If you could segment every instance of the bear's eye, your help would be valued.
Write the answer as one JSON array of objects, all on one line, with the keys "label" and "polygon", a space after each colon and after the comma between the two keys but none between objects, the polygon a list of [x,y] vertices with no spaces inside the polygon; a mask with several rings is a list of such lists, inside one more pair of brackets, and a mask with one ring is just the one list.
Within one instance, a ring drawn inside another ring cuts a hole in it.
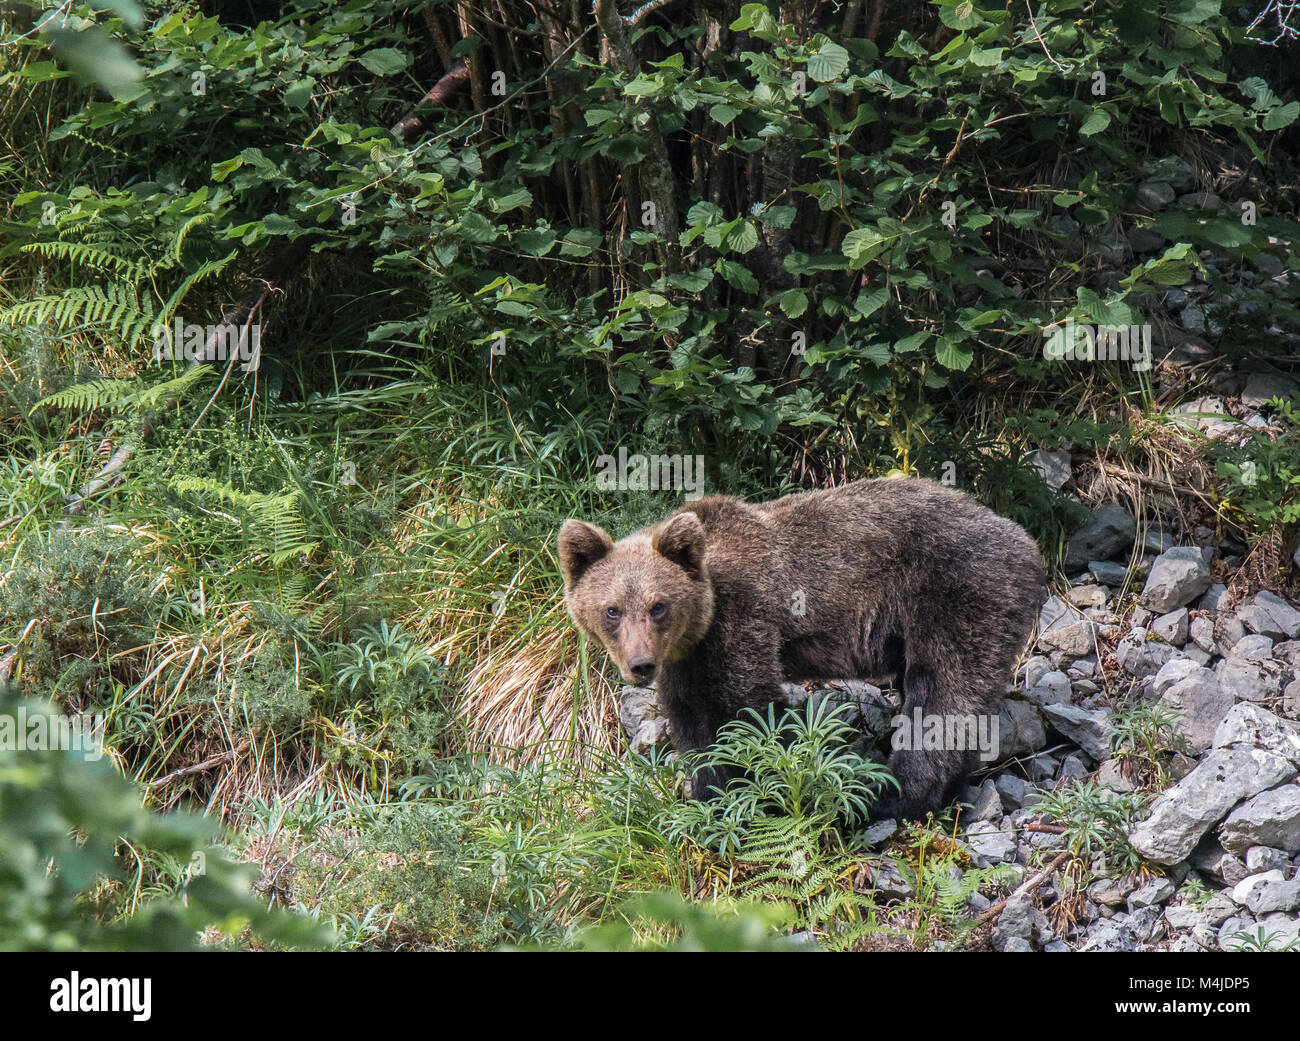
[{"label": "bear's eye", "polygon": [[652,619],[659,619],[665,616],[668,610],[667,605],[663,602],[656,602],[651,607],[649,612]]},{"label": "bear's eye", "polygon": [[607,608],[605,613],[608,620],[613,621],[621,620],[622,612],[620,608],[611,606]]}]

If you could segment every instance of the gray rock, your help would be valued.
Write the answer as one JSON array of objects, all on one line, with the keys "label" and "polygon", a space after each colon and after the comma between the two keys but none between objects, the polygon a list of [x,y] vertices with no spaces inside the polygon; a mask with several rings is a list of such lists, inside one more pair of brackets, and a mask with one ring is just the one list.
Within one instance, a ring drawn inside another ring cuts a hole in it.
[{"label": "gray rock", "polygon": [[1107,710],[1089,710],[1066,704],[1051,704],[1043,706],[1043,714],[1052,725],[1067,738],[1073,741],[1097,761],[1105,760],[1110,756],[1112,730],[1109,719],[1111,713]]},{"label": "gray rock", "polygon": [[1053,451],[1039,450],[1032,453],[1029,458],[1030,464],[1039,470],[1046,484],[1053,489],[1060,489],[1071,477],[1071,459],[1069,451]]},{"label": "gray rock", "polygon": [[1252,626],[1250,622],[1243,619],[1254,631],[1268,635],[1278,640],[1295,638],[1300,635],[1300,611],[1272,592],[1264,590],[1256,594],[1253,603],[1253,617],[1259,620],[1260,614],[1268,617],[1267,628]]},{"label": "gray rock", "polygon": [[981,820],[973,822],[966,830],[966,841],[974,854],[993,864],[1014,860],[1017,848],[1015,839],[990,822]]},{"label": "gray rock", "polygon": [[1037,686],[1042,677],[1053,670],[1050,659],[1042,655],[1036,655],[1029,658],[1022,667],[1021,674],[1023,683],[1026,688]]},{"label": "gray rock", "polygon": [[1201,671],[1208,671],[1203,669],[1190,659],[1184,658],[1173,658],[1164,664],[1153,677],[1151,684],[1152,693],[1158,696],[1163,695],[1168,689]]},{"label": "gray rock", "polygon": [[995,950],[1007,952],[1014,951],[1037,950],[1055,938],[1045,917],[1032,903],[1032,894],[1014,894],[1008,901],[999,917],[992,936],[992,944]]},{"label": "gray rock", "polygon": [[1214,628],[1213,621],[1205,615],[1199,615],[1191,620],[1189,627],[1189,635],[1193,643],[1200,649],[1209,654],[1217,653],[1217,648],[1214,641]]},{"label": "gray rock", "polygon": [[1291,857],[1284,851],[1267,846],[1253,846],[1246,850],[1245,862],[1248,871],[1253,874],[1276,870],[1285,871],[1291,867],[1292,861]]},{"label": "gray rock", "polygon": [[1189,631],[1189,611],[1184,607],[1160,616],[1152,621],[1150,625],[1150,631],[1170,644],[1181,645],[1187,642]]},{"label": "gray rock", "polygon": [[1300,726],[1277,716],[1254,704],[1240,703],[1231,708],[1215,733],[1214,748],[1242,748],[1262,750],[1286,759],[1294,766],[1300,767]]},{"label": "gray rock", "polygon": [[1176,197],[1175,189],[1165,181],[1147,181],[1139,184],[1137,188],[1137,204],[1149,211],[1158,211],[1172,204]]},{"label": "gray rock", "polygon": [[1285,662],[1298,672],[1300,672],[1300,640],[1291,640],[1274,645],[1272,656],[1277,659]]},{"label": "gray rock", "polygon": [[1058,776],[1062,780],[1069,780],[1084,781],[1090,772],[1087,760],[1084,755],[1077,753],[1071,753],[1062,763]]},{"label": "gray rock", "polygon": [[1100,561],[1094,560],[1088,562],[1087,567],[1089,572],[1098,583],[1113,589],[1121,588],[1124,584],[1127,573],[1127,566],[1109,561]]},{"label": "gray rock", "polygon": [[1072,573],[1087,566],[1089,561],[1105,560],[1131,545],[1136,533],[1135,519],[1129,510],[1118,504],[1108,504],[1097,509],[1080,529],[1071,535],[1067,543],[1065,558],[1065,568]]},{"label": "gray rock", "polygon": [[1118,879],[1107,877],[1097,879],[1086,888],[1087,898],[1100,905],[1110,907],[1116,907],[1124,904],[1131,893],[1135,891],[1135,887],[1131,879]]},{"label": "gray rock", "polygon": [[1000,821],[1004,815],[1004,806],[993,779],[987,778],[972,794],[970,800],[972,808],[969,819],[973,821]]},{"label": "gray rock", "polygon": [[1240,915],[1234,915],[1223,922],[1218,931],[1217,938],[1218,948],[1223,951],[1238,951],[1244,949],[1243,945],[1246,941],[1248,936],[1255,933],[1256,923],[1253,918]]},{"label": "gray rock", "polygon": [[1185,740],[1192,751],[1199,753],[1210,748],[1219,725],[1236,700],[1233,693],[1221,686],[1215,674],[1207,668],[1198,667],[1180,681],[1167,688],[1159,697],[1179,714],[1174,731]]},{"label": "gray rock", "polygon": [[1197,609],[1212,612],[1217,612],[1221,600],[1227,592],[1226,586],[1220,583],[1213,583],[1195,605]]},{"label": "gray rock", "polygon": [[1271,950],[1282,950],[1290,946],[1293,950],[1297,949],[1296,945],[1300,943],[1300,918],[1292,914],[1276,913],[1266,915],[1257,923],[1255,931],[1263,930],[1265,943]]},{"label": "gray rock", "polygon": [[1002,703],[999,715],[1000,743],[999,750],[1003,758],[1013,758],[1030,754],[1046,747],[1046,733],[1037,707],[1027,702],[1008,699]]},{"label": "gray rock", "polygon": [[1114,792],[1123,793],[1135,791],[1136,784],[1122,772],[1119,762],[1113,759],[1109,759],[1102,763],[1097,772],[1096,780],[1099,785]]},{"label": "gray rock", "polygon": [[1234,644],[1229,653],[1229,657],[1256,662],[1261,662],[1272,657],[1273,653],[1273,639],[1266,635],[1243,636]]},{"label": "gray rock", "polygon": [[1284,692],[1282,708],[1283,714],[1292,719],[1300,719],[1300,678],[1288,685]]},{"label": "gray rock", "polygon": [[621,689],[619,700],[619,720],[629,739],[628,747],[633,754],[648,755],[656,747],[671,745],[672,737],[668,719],[657,699],[657,692],[651,688],[626,686]]},{"label": "gray rock", "polygon": [[1300,906],[1300,879],[1286,881],[1282,871],[1275,870],[1249,876],[1236,884],[1232,891],[1232,899],[1257,916],[1274,912],[1294,910]]},{"label": "gray rock", "polygon": [[1174,884],[1169,878],[1154,878],[1133,892],[1128,898],[1128,907],[1131,912],[1139,909],[1163,904],[1171,898],[1176,890]]},{"label": "gray rock", "polygon": [[877,867],[873,874],[872,885],[878,897],[885,899],[906,899],[913,894],[912,886],[908,883],[895,863],[891,860],[883,860]]},{"label": "gray rock", "polygon": [[1129,833],[1130,844],[1144,856],[1157,863],[1172,865],[1184,859],[1204,834],[1238,803],[1295,776],[1296,766],[1282,756],[1257,748],[1235,746],[1213,748],[1189,774],[1157,798],[1147,819],[1134,826]]},{"label": "gray rock", "polygon": [[1289,677],[1289,671],[1278,661],[1271,659],[1260,661],[1246,660],[1237,657],[1234,655],[1219,662],[1215,670],[1220,686],[1233,695],[1235,700],[1257,702],[1270,700],[1281,696],[1285,680]]},{"label": "gray rock", "polygon": [[1028,700],[1040,706],[1052,704],[1063,704],[1069,702],[1071,694],[1071,687],[1069,679],[1064,672],[1053,671],[1043,675],[1034,687],[1027,690],[1025,695]]},{"label": "gray rock", "polygon": [[1269,399],[1276,397],[1288,398],[1297,388],[1297,382],[1290,377],[1279,373],[1268,373],[1259,372],[1250,374],[1241,395],[1242,404],[1248,408],[1258,410],[1264,407]]},{"label": "gray rock", "polygon": [[1136,950],[1140,942],[1134,929],[1127,919],[1121,920],[1117,918],[1094,923],[1089,927],[1084,944],[1078,949],[1082,952],[1101,953],[1130,952]]},{"label": "gray rock", "polygon": [[1157,639],[1149,639],[1148,630],[1136,625],[1118,642],[1116,656],[1120,667],[1130,674],[1139,678],[1155,675],[1168,662],[1177,655],[1177,648]]},{"label": "gray rock", "polygon": [[1074,586],[1066,592],[1066,597],[1071,604],[1082,609],[1093,608],[1103,608],[1108,598],[1107,590],[1104,586],[1086,583]]},{"label": "gray rock", "polygon": [[1245,852],[1251,847],[1272,847],[1290,856],[1300,853],[1300,785],[1288,784],[1259,794],[1233,811],[1220,827],[1220,841],[1225,848],[1237,854]]},{"label": "gray rock", "polygon": [[1169,612],[1187,604],[1208,590],[1210,583],[1209,569],[1200,551],[1195,547],[1173,547],[1158,557],[1152,566],[1140,598],[1140,604],[1157,613]]},{"label": "gray rock", "polygon": [[1023,807],[1035,788],[1023,779],[1010,773],[1002,773],[996,778],[995,785],[1005,807],[1016,809]]},{"label": "gray rock", "polygon": [[859,836],[862,844],[869,847],[883,843],[898,831],[898,822],[891,818],[872,823]]}]

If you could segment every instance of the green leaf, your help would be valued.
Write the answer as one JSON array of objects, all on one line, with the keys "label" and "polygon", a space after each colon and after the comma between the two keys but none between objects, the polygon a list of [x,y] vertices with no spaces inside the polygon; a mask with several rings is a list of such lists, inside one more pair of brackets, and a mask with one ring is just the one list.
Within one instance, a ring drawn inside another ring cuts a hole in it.
[{"label": "green leaf", "polygon": [[941,335],[936,346],[936,360],[946,368],[961,371],[968,369],[973,359],[973,350],[964,343],[954,338]]},{"label": "green leaf", "polygon": [[1110,125],[1111,116],[1105,109],[1099,108],[1094,110],[1080,128],[1079,133],[1084,136],[1091,136],[1104,130]]},{"label": "green leaf", "polygon": [[849,56],[847,49],[838,44],[826,43],[819,50],[808,58],[807,66],[808,76],[818,82],[827,82],[838,79],[848,70]]},{"label": "green leaf", "polygon": [[1273,109],[1266,114],[1263,120],[1263,129],[1269,131],[1277,130],[1290,125],[1300,114],[1300,102],[1294,101]]},{"label": "green leaf", "polygon": [[394,48],[375,48],[360,56],[359,61],[368,71],[377,76],[389,76],[404,70],[408,64],[408,56]]},{"label": "green leaf", "polygon": [[720,124],[726,126],[730,124],[736,117],[739,113],[739,110],[732,106],[724,103],[717,103],[710,108],[709,112],[711,118]]},{"label": "green leaf", "polygon": [[787,317],[793,319],[800,317],[806,312],[808,305],[808,298],[806,292],[801,289],[791,289],[782,294],[779,300],[780,307]]},{"label": "green leaf", "polygon": [[135,62],[122,44],[98,26],[76,32],[64,29],[48,29],[47,34],[59,60],[74,72],[86,79],[97,83],[117,100],[125,100],[134,96],[145,73]]}]

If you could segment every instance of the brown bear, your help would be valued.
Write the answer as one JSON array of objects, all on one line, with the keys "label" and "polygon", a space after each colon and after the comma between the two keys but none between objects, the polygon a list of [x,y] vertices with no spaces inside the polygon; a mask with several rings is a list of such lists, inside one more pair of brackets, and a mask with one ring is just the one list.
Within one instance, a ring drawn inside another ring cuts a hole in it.
[{"label": "brown bear", "polygon": [[[688,753],[711,745],[719,728],[749,706],[762,711],[781,698],[781,681],[894,677],[901,680],[904,718],[995,716],[1007,681],[1031,631],[1044,594],[1044,565],[1035,543],[1021,528],[958,491],[924,479],[871,479],[752,505],[724,496],[703,498],[664,521],[615,542],[595,525],[571,519],[560,529],[559,550],[569,612],[580,629],[601,641],[628,683],[645,686],[656,679],[678,751]],[[959,795],[973,763],[972,749],[895,747],[888,764],[902,791],[877,805],[872,816],[918,816],[947,805]],[[726,776],[696,773],[695,793],[726,785]]]}]

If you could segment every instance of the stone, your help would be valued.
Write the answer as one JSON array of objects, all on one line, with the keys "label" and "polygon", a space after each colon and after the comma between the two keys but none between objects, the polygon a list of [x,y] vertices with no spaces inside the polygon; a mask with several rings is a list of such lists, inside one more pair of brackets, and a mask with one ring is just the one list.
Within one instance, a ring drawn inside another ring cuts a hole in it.
[{"label": "stone", "polygon": [[1087,566],[1089,561],[1108,559],[1131,545],[1136,533],[1136,523],[1132,513],[1120,504],[1108,504],[1096,509],[1082,527],[1071,535],[1067,543],[1064,563],[1067,571],[1075,572]]},{"label": "stone", "polygon": [[1136,625],[1119,642],[1116,649],[1116,657],[1120,667],[1130,674],[1139,678],[1156,675],[1164,665],[1177,655],[1177,648],[1157,639],[1149,639],[1148,630]]},{"label": "stone", "polygon": [[1189,635],[1193,643],[1200,649],[1209,654],[1215,654],[1217,650],[1214,640],[1214,623],[1208,616],[1199,615],[1191,620],[1189,627]]},{"label": "stone", "polygon": [[1295,766],[1300,767],[1300,726],[1285,720],[1254,704],[1238,703],[1229,710],[1216,732],[1213,743],[1215,748],[1228,748],[1239,747],[1265,751],[1283,758]]},{"label": "stone", "polygon": [[1138,205],[1149,211],[1158,211],[1172,204],[1176,197],[1175,189],[1165,181],[1145,181],[1138,185],[1136,191]]},{"label": "stone", "polygon": [[1129,842],[1142,855],[1157,863],[1171,865],[1185,859],[1203,835],[1240,802],[1295,776],[1296,766],[1282,756],[1257,748],[1236,746],[1213,748],[1190,773],[1157,798],[1148,817],[1131,828]]},{"label": "stone", "polygon": [[1047,485],[1054,490],[1059,489],[1071,478],[1071,459],[1069,451],[1053,451],[1039,450],[1032,453],[1029,457],[1030,464],[1039,471]]},{"label": "stone", "polygon": [[1220,583],[1213,583],[1202,597],[1196,603],[1195,608],[1213,613],[1218,611],[1220,602],[1227,592],[1226,586]]},{"label": "stone", "polygon": [[972,794],[970,819],[974,821],[999,821],[1004,815],[1004,809],[1001,798],[997,790],[995,783],[991,778],[987,778]]},{"label": "stone", "polygon": [[1233,695],[1235,700],[1256,702],[1267,701],[1280,697],[1284,682],[1290,674],[1279,661],[1271,659],[1256,661],[1238,658],[1235,654],[1219,662],[1215,671],[1220,686]]},{"label": "stone", "polygon": [[970,824],[966,830],[966,841],[973,853],[992,864],[1014,860],[1017,846],[1014,837],[1005,833],[995,825],[985,820],[978,820]]},{"label": "stone", "polygon": [[1264,408],[1269,400],[1275,397],[1287,398],[1297,390],[1297,380],[1279,373],[1256,372],[1250,374],[1241,395],[1242,404],[1248,408],[1256,410]]},{"label": "stone", "polygon": [[620,692],[618,709],[620,722],[629,739],[628,747],[633,754],[648,755],[657,747],[672,745],[672,739],[669,721],[657,699],[657,692],[651,688],[624,686]]},{"label": "stone", "polygon": [[1223,823],[1220,829],[1220,841],[1225,848],[1237,854],[1247,852],[1250,847],[1272,847],[1290,856],[1300,853],[1300,785],[1288,784],[1259,794],[1234,810]]},{"label": "stone", "polygon": [[1114,589],[1120,588],[1124,585],[1127,574],[1127,566],[1109,561],[1101,561],[1093,560],[1088,562],[1087,567],[1094,580],[1102,585]]},{"label": "stone", "polygon": [[1163,904],[1171,898],[1175,891],[1175,884],[1168,878],[1155,878],[1137,889],[1128,897],[1128,907],[1130,911]]},{"label": "stone", "polygon": [[1235,885],[1232,891],[1232,899],[1255,915],[1294,910],[1300,906],[1300,879],[1287,881],[1280,869],[1249,876]]},{"label": "stone", "polygon": [[1043,675],[1034,687],[1027,690],[1025,695],[1028,700],[1040,706],[1052,704],[1064,704],[1069,702],[1071,694],[1071,687],[1069,679],[1064,672],[1053,671]]},{"label": "stone", "polygon": [[1016,809],[1023,807],[1035,788],[1023,779],[1005,771],[996,778],[995,785],[1005,807]]},{"label": "stone", "polygon": [[1233,693],[1221,686],[1215,674],[1207,668],[1198,667],[1161,693],[1159,698],[1179,714],[1174,727],[1176,733],[1182,737],[1193,752],[1199,753],[1211,747],[1218,726],[1236,701]]},{"label": "stone", "polygon": [[1066,704],[1048,704],[1043,707],[1043,714],[1051,725],[1067,738],[1077,744],[1095,760],[1100,761],[1107,759],[1110,755],[1112,730],[1109,719],[1111,713],[1106,710],[1089,710]]},{"label": "stone", "polygon": [[1066,594],[1067,600],[1073,605],[1082,609],[1104,607],[1107,600],[1107,591],[1104,586],[1091,584],[1081,584],[1069,589]]},{"label": "stone", "polygon": [[1173,658],[1164,664],[1153,677],[1151,687],[1153,694],[1160,696],[1173,686],[1203,670],[1195,662],[1185,658]]},{"label": "stone", "polygon": [[1045,917],[1032,903],[1032,893],[1012,894],[1000,914],[992,936],[992,944],[995,950],[1006,952],[1036,950],[1055,938]]},{"label": "stone", "polygon": [[1045,747],[1047,742],[1045,730],[1037,707],[1028,702],[1006,699],[1002,704],[999,716],[999,750],[1002,758],[1013,758],[1033,753]]},{"label": "stone", "polygon": [[1293,860],[1285,851],[1266,846],[1253,846],[1247,849],[1245,861],[1247,870],[1253,874],[1276,870],[1284,872],[1290,868]]},{"label": "stone", "polygon": [[1254,630],[1271,636],[1275,639],[1294,639],[1300,635],[1300,611],[1276,594],[1263,589],[1253,599],[1254,616],[1267,615],[1270,623],[1268,629],[1258,628]]},{"label": "stone", "polygon": [[1208,567],[1199,548],[1176,546],[1161,554],[1153,564],[1139,599],[1142,606],[1158,613],[1170,612],[1189,603],[1208,590],[1211,583]]},{"label": "stone", "polygon": [[1223,922],[1218,931],[1217,940],[1219,949],[1223,951],[1237,951],[1248,949],[1244,945],[1248,943],[1256,928],[1256,924],[1253,918],[1240,915],[1234,915]]},{"label": "stone", "polygon": [[1184,607],[1160,616],[1152,621],[1150,625],[1150,631],[1170,644],[1181,645],[1187,642],[1189,633],[1189,611]]}]

